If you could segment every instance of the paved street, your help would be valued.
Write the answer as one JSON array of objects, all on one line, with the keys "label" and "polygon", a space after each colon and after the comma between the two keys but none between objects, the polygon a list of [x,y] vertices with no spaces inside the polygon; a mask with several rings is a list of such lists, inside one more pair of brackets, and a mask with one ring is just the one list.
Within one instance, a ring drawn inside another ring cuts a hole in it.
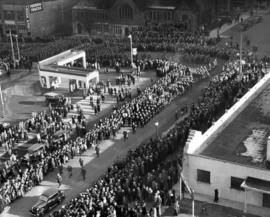
[{"label": "paved street", "polygon": [[[95,155],[94,150],[89,150],[82,154],[85,163],[85,167],[87,171],[86,178],[87,181],[84,182],[80,174],[79,161],[79,155],[65,165],[65,169],[70,164],[73,168],[73,177],[68,179],[66,169],[64,170],[63,179],[63,185],[60,187],[65,191],[66,197],[66,202],[84,190],[93,182],[106,171],[107,167],[111,165],[116,160],[124,156],[128,150],[135,148],[143,142],[148,140],[151,136],[155,136],[156,131],[154,125],[155,122],[159,121],[159,134],[164,131],[170,128],[175,121],[175,110],[186,104],[190,104],[197,99],[200,94],[202,89],[208,85],[209,78],[194,85],[193,88],[184,95],[176,99],[161,113],[153,119],[142,129],[138,129],[136,134],[129,133],[129,138],[125,142],[122,137],[122,128],[115,140],[106,140],[101,145],[101,154],[98,159]],[[57,187],[56,175],[56,171],[55,171],[46,176],[41,185],[34,188],[21,199],[14,202],[11,206],[6,208],[0,216],[4,217],[19,216],[29,216],[28,211],[41,193],[46,189],[50,187]]]}]

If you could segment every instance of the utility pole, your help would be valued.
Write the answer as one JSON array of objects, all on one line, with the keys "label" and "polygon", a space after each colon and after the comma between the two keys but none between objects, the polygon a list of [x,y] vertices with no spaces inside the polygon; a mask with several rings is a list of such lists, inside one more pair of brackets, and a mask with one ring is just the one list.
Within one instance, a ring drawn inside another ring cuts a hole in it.
[{"label": "utility pole", "polygon": [[11,30],[9,30],[10,41],[11,45],[12,55],[13,63],[14,69],[16,65],[15,59],[14,50],[12,37]]}]

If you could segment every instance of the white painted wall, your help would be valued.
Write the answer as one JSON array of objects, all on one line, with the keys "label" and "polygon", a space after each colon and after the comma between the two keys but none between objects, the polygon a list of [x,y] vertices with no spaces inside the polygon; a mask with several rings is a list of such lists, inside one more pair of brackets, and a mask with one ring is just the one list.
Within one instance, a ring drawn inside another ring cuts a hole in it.
[{"label": "white painted wall", "polygon": [[[244,207],[244,197],[245,199],[244,191],[240,191],[230,188],[231,182],[231,176],[244,179],[248,176],[270,181],[270,170],[266,170],[254,167],[250,167],[226,161],[223,161],[203,156],[187,154],[185,154],[183,165],[183,171],[184,175],[190,186],[197,193],[213,196],[214,200],[214,190],[217,189],[219,190],[219,197],[233,201],[242,202]],[[248,191],[247,196],[247,203],[258,206],[262,206],[262,194],[254,191]],[[205,170],[210,171],[211,175],[210,180],[210,184],[199,182],[197,180],[197,169]]]},{"label": "white painted wall", "polygon": [[[86,84],[86,88],[88,88],[89,81],[95,78],[97,83],[99,82],[99,72],[96,70],[87,75],[87,71],[85,77],[73,75],[72,74],[56,73],[48,71],[45,70],[47,69],[41,69],[40,71],[39,69],[39,73],[40,83],[41,81],[41,77],[43,76],[47,78],[47,80],[49,76],[55,77],[59,77],[61,79],[66,80],[73,79],[79,81],[85,82]],[[60,83],[60,86],[64,88],[68,88],[68,86],[62,86]],[[47,88],[50,88],[50,86],[48,86],[48,79],[47,81]]]}]

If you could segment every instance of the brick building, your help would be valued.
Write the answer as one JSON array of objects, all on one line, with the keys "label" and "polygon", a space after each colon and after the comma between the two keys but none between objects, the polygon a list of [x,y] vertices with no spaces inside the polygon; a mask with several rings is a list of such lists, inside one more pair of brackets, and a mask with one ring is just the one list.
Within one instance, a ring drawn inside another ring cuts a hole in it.
[{"label": "brick building", "polygon": [[209,21],[214,14],[214,0],[144,0],[146,1],[138,0],[82,0],[72,8],[73,30],[74,34],[90,33],[113,34],[123,36],[130,30],[139,26],[166,23],[182,23],[187,24],[188,28],[193,29],[195,28],[203,22]]},{"label": "brick building", "polygon": [[71,11],[73,6],[79,2],[79,0],[0,0],[0,34],[3,38],[11,30],[12,34],[17,34],[21,36],[26,37],[34,38],[38,37],[42,38],[54,33],[59,25],[66,25],[71,23]]}]

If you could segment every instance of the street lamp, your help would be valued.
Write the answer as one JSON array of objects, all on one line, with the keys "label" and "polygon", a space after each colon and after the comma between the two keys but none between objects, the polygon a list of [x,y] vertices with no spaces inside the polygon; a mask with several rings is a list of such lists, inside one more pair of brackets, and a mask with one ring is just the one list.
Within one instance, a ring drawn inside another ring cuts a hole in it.
[{"label": "street lamp", "polygon": [[18,42],[18,35],[13,35],[15,36],[17,49],[18,61],[20,61],[20,52]]},{"label": "street lamp", "polygon": [[130,48],[131,62],[131,68],[133,65],[133,48],[132,41],[132,37],[131,33],[128,37],[130,40]]},{"label": "street lamp", "polygon": [[159,122],[155,122],[156,134],[157,139],[158,137],[158,130]]},{"label": "street lamp", "polygon": [[240,39],[240,54],[239,52],[240,58],[240,68],[239,69],[240,79],[242,79],[243,74],[242,69],[243,71],[242,66],[242,59],[243,45],[243,36],[241,32]]}]

